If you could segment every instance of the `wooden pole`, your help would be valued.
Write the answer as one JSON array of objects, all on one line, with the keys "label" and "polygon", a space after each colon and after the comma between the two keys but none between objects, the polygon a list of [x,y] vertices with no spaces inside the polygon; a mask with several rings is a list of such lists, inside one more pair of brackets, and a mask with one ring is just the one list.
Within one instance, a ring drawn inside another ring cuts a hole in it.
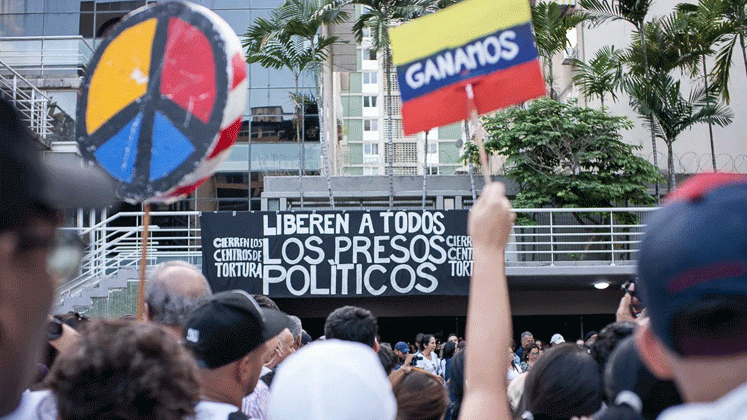
[{"label": "wooden pole", "polygon": [[147,253],[149,230],[150,218],[151,204],[147,202],[143,204],[144,211],[143,222],[143,228],[141,240],[141,254],[139,272],[139,280],[137,306],[136,318],[139,320],[145,320],[144,301],[147,259]]},{"label": "wooden pole", "polygon": [[478,112],[474,100],[474,93],[472,84],[467,84],[465,87],[468,99],[468,106],[470,113],[470,120],[475,128],[475,141],[479,149],[479,157],[485,185],[489,184],[492,182],[489,171],[488,160],[484,144],[484,134],[478,118]]}]

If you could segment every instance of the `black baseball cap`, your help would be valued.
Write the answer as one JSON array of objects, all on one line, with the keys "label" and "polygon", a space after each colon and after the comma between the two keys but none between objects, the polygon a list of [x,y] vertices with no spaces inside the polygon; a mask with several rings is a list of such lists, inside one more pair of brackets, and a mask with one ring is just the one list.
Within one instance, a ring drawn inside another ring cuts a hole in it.
[{"label": "black baseball cap", "polygon": [[59,210],[63,209],[104,207],[115,202],[114,186],[107,176],[95,167],[71,162],[62,162],[58,159],[45,162],[40,151],[40,146],[19,112],[4,96],[0,93],[0,180],[0,231],[12,226],[25,218],[29,210],[37,207]]},{"label": "black baseball cap", "polygon": [[214,369],[240,359],[268,340],[277,335],[290,325],[289,317],[282,312],[270,309],[261,308],[249,294],[242,290],[233,290],[215,294],[206,302],[194,309],[190,314],[184,326],[184,345],[191,350],[199,366],[205,368]]}]

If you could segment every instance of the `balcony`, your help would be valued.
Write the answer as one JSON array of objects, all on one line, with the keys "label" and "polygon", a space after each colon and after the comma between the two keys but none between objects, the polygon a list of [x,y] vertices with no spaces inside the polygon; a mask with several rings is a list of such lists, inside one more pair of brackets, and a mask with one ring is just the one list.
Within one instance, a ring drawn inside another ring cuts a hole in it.
[{"label": "balcony", "polygon": [[58,77],[68,75],[78,76],[86,67],[93,54],[94,50],[89,40],[79,36],[36,36],[32,37],[6,37],[0,38],[0,60],[15,69],[26,77],[39,76],[54,76]]}]

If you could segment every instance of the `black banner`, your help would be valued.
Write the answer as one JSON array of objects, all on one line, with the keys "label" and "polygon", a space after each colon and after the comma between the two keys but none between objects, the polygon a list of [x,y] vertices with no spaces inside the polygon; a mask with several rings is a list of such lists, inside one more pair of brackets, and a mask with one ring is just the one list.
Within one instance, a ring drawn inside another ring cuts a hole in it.
[{"label": "black banner", "polygon": [[250,293],[278,297],[341,297],[419,295],[468,295],[472,266],[472,247],[466,231],[468,210],[443,211],[351,211],[235,212],[202,213],[200,220],[202,235],[203,270],[214,292],[233,289],[243,289]]}]

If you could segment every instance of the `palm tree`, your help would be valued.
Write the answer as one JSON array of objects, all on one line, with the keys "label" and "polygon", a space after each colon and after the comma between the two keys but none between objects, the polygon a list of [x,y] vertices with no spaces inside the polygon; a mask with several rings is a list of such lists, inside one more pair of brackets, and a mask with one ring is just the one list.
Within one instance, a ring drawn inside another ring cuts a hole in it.
[{"label": "palm tree", "polygon": [[[675,18],[671,20],[680,24],[671,26],[676,34],[677,38],[682,40],[683,48],[688,54],[700,55],[700,63],[690,66],[691,76],[702,75],[704,88],[709,91],[709,85],[714,85],[708,81],[710,77],[706,58],[715,53],[714,46],[724,34],[724,26],[719,23],[719,19],[722,14],[723,1],[719,0],[700,0],[697,5],[685,3],[677,5]],[[715,173],[717,169],[712,123],[708,122],[709,136],[712,159],[712,167]],[[715,84],[716,88],[720,89],[719,85]]]},{"label": "palm tree", "polygon": [[729,75],[731,68],[734,51],[738,41],[741,48],[746,74],[747,72],[747,52],[745,49],[745,35],[747,31],[747,0],[719,0],[721,15],[721,22],[723,34],[719,39],[723,44],[717,54],[717,58],[714,70],[715,74],[714,83],[718,88],[722,96],[728,103],[730,99],[728,87]]},{"label": "palm tree", "polygon": [[709,122],[720,126],[724,126],[730,123],[734,117],[731,111],[727,107],[715,100],[715,92],[701,87],[692,90],[688,98],[682,96],[680,88],[680,81],[673,78],[668,74],[657,72],[646,77],[633,76],[626,83],[626,89],[630,96],[633,107],[652,124],[651,128],[657,137],[663,140],[667,146],[668,156],[668,192],[675,188],[673,150],[672,145],[683,131],[696,124]]},{"label": "palm tree", "polygon": [[[285,45],[295,38],[302,40],[310,52],[311,63],[315,81],[316,95],[323,102],[323,87],[320,77],[320,63],[322,57],[326,58],[326,50],[338,38],[325,36],[322,32],[322,28],[327,25],[341,23],[348,19],[348,14],[336,8],[326,7],[334,0],[286,0],[284,4],[274,10],[271,14],[271,19],[265,23],[258,19],[261,24],[253,34],[258,39],[264,39],[263,43],[277,42],[281,45]],[[319,106],[320,143],[330,203],[331,208],[335,207],[334,198],[332,192],[330,171],[324,125],[324,106]]]},{"label": "palm tree", "polygon": [[[639,33],[643,32],[645,19],[654,0],[579,0],[579,5],[585,10],[584,12],[594,24],[599,24],[610,21],[623,21],[629,23],[634,26]],[[658,160],[656,144],[656,136],[653,127],[653,121],[648,121],[651,128],[651,137],[654,166],[658,167]],[[643,58],[644,70],[644,74],[648,75],[649,71],[648,61],[645,54]],[[642,51],[647,51],[645,36],[640,38]],[[657,181],[655,187],[655,192],[658,203],[659,197],[659,186]]]},{"label": "palm tree", "polygon": [[586,19],[585,15],[581,13],[574,13],[571,8],[562,7],[554,2],[540,2],[535,5],[531,6],[532,25],[534,29],[536,45],[539,55],[543,57],[544,62],[548,69],[548,76],[546,82],[548,85],[551,98],[557,100],[557,94],[554,88],[554,82],[552,58],[558,53],[565,50],[570,43],[567,36],[568,30],[573,28]]},{"label": "palm tree", "polygon": [[303,173],[304,163],[303,152],[305,136],[301,133],[302,109],[302,96],[299,92],[299,81],[303,72],[307,71],[314,61],[321,61],[327,58],[326,48],[337,40],[335,37],[324,38],[319,41],[315,49],[300,36],[293,35],[283,39],[279,37],[269,38],[267,34],[280,29],[282,24],[276,15],[272,21],[261,18],[257,18],[252,26],[248,28],[244,36],[243,46],[247,49],[247,63],[258,63],[266,68],[278,69],[287,68],[292,72],[294,79],[294,92],[290,95],[294,102],[294,113],[296,117],[296,138],[299,143],[299,189],[300,207],[304,207]]},{"label": "palm tree", "polygon": [[617,101],[616,91],[621,87],[621,83],[623,79],[623,51],[614,48],[614,46],[606,46],[596,52],[592,59],[587,63],[577,59],[573,60],[576,74],[573,77],[573,81],[581,90],[586,100],[597,96],[600,100],[602,110],[604,107],[604,98],[608,93],[612,97],[613,101]]}]

